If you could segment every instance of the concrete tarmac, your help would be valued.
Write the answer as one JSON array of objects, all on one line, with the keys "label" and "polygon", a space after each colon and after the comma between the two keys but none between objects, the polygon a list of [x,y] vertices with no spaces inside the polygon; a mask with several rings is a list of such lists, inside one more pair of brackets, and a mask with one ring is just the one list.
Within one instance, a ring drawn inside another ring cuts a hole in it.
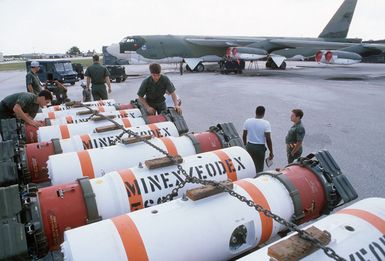
[{"label": "concrete tarmac", "polygon": [[[264,68],[264,62],[258,63],[259,71],[254,68],[247,70],[241,75],[222,75],[214,70],[216,66],[210,66],[211,72],[179,74],[179,68],[172,65],[164,65],[164,73],[172,80],[182,101],[183,114],[191,131],[197,132],[207,130],[210,126],[225,122],[233,122],[241,136],[243,123],[248,117],[254,117],[255,106],[262,105],[266,107],[265,119],[270,121],[272,128],[272,136],[275,159],[272,168],[286,166],[285,136],[291,125],[290,116],[292,108],[301,108],[304,112],[303,123],[306,129],[303,155],[323,149],[328,149],[359,195],[359,199],[370,197],[385,197],[385,133],[385,64],[357,64],[350,66],[319,65],[312,62],[288,62],[288,69],[284,71],[271,71]],[[136,94],[141,82],[148,74],[148,65],[132,66],[126,66],[126,73],[136,75],[121,83],[113,83],[111,97],[122,104],[136,98]],[[25,71],[13,71],[9,72],[0,72],[0,98],[15,92],[25,91]],[[81,100],[82,89],[79,82],[72,86],[68,86],[69,96],[72,100]]]}]

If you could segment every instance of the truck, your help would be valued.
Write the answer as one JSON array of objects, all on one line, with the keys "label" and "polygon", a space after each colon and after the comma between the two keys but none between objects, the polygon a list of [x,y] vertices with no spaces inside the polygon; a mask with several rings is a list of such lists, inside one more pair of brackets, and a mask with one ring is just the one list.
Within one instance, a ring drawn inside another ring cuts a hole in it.
[{"label": "truck", "polygon": [[[45,82],[48,80],[48,75],[52,74],[53,80],[57,80],[62,83],[68,83],[74,85],[77,79],[77,73],[74,71],[70,60],[46,59],[48,60],[37,60],[40,66],[40,70],[37,72],[40,81]],[[31,68],[31,60],[26,61],[26,68],[29,72]]]},{"label": "truck", "polygon": [[125,72],[125,68],[124,66],[114,65],[107,65],[106,67],[108,70],[110,74],[110,79],[111,81],[115,80],[117,83],[122,82],[124,82],[127,78],[127,76]]}]

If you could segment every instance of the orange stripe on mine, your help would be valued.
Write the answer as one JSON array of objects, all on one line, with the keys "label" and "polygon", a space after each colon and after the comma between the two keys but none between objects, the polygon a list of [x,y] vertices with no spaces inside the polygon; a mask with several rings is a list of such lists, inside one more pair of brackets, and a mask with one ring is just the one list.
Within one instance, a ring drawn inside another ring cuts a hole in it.
[{"label": "orange stripe on mine", "polygon": [[118,171],[118,172],[124,183],[127,193],[130,205],[130,210],[133,211],[144,208],[143,207],[143,200],[137,180],[131,169],[126,169]]},{"label": "orange stripe on mine", "polygon": [[67,125],[65,124],[61,125],[59,125],[60,130],[62,138],[63,139],[71,138],[70,137],[69,130]]},{"label": "orange stripe on mine", "polygon": [[132,260],[143,261],[148,260],[147,253],[143,241],[137,228],[135,224],[132,220],[128,215],[123,215],[111,219],[115,226],[119,234],[127,256],[127,260]]},{"label": "orange stripe on mine", "polygon": [[55,119],[56,118],[55,113],[56,112],[48,112],[48,118],[51,119]]},{"label": "orange stripe on mine", "polygon": [[124,118],[128,116],[128,115],[125,110],[119,110],[119,115],[120,113],[121,118]]},{"label": "orange stripe on mine", "polygon": [[122,118],[122,121],[125,128],[127,128],[131,127],[131,124],[128,118]]},{"label": "orange stripe on mine", "polygon": [[218,151],[213,151],[219,158],[221,161],[226,171],[228,178],[229,179],[234,182],[235,181],[237,180],[237,174],[234,166],[232,161],[226,153],[220,150],[216,150]]},{"label": "orange stripe on mine", "polygon": [[70,116],[66,116],[66,122],[70,124],[73,123],[73,119],[72,116],[68,115]]},{"label": "orange stripe on mine", "polygon": [[148,126],[152,133],[154,137],[162,137],[162,136],[159,131],[159,129],[156,124],[149,124]]},{"label": "orange stripe on mine", "polygon": [[90,179],[95,178],[92,162],[89,154],[87,150],[83,151],[77,152],[78,157],[81,165],[82,173],[83,176],[88,176]]},{"label": "orange stripe on mine", "polygon": [[161,138],[161,140],[164,144],[165,145],[168,152],[170,154],[173,156],[177,156],[178,154],[176,147],[170,138],[164,137],[165,138]]},{"label": "orange stripe on mine", "polygon": [[[244,180],[239,180],[235,182],[235,183],[245,190],[250,196],[254,203],[255,203],[270,211],[270,207],[268,202],[267,200],[261,191],[255,186],[249,182]],[[261,238],[258,243],[259,244],[265,242],[271,237],[273,226],[273,222],[272,218],[265,216],[263,213],[259,212],[260,217],[262,226]]]},{"label": "orange stripe on mine", "polygon": [[384,236],[385,234],[385,220],[367,211],[362,210],[358,209],[344,209],[339,211],[335,214],[346,214],[355,216],[364,220],[369,223],[382,233]]},{"label": "orange stripe on mine", "polygon": [[98,106],[98,111],[101,112],[105,112],[105,108],[102,106]]},{"label": "orange stripe on mine", "polygon": [[91,149],[90,144],[90,137],[87,133],[86,135],[80,135],[80,137],[82,141],[84,150]]}]

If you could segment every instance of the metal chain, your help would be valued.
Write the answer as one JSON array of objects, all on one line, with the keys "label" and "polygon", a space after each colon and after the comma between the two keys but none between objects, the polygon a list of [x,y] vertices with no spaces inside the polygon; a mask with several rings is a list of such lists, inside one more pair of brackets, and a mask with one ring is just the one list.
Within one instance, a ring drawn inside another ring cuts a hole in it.
[{"label": "metal chain", "polygon": [[210,185],[214,186],[219,187],[225,192],[241,201],[245,203],[250,207],[254,207],[257,211],[262,213],[266,216],[285,226],[290,230],[298,233],[301,238],[310,242],[317,247],[322,249],[327,256],[335,260],[341,261],[345,261],[345,259],[338,255],[331,247],[323,246],[321,242],[306,231],[301,229],[295,224],[286,220],[279,216],[266,209],[243,196],[239,194],[233,190],[228,188],[224,185],[219,182],[214,181],[210,180],[203,180],[188,175],[181,165],[177,165],[179,171],[185,176],[185,180],[178,185],[178,187],[174,188],[171,193],[164,198],[172,200],[173,195],[177,195],[179,189],[183,187],[187,183],[192,183],[204,185]]},{"label": "metal chain", "polygon": [[[266,216],[273,219],[280,224],[286,227],[290,230],[297,233],[301,238],[310,242],[317,247],[323,250],[326,255],[331,258],[335,260],[342,261],[347,261],[337,254],[331,247],[323,246],[321,242],[306,231],[301,229],[295,224],[286,220],[279,216],[275,214],[243,196],[233,190],[228,188],[219,182],[211,180],[204,180],[188,175],[181,165],[178,163],[176,158],[157,146],[148,141],[144,139],[139,135],[128,129],[126,129],[121,125],[115,121],[98,112],[95,112],[95,115],[100,116],[109,121],[120,128],[123,132],[118,136],[122,136],[126,133],[140,139],[142,141],[149,145],[163,154],[171,160],[177,167],[179,171],[186,179],[180,183],[168,194],[163,198],[162,203],[169,201],[171,201],[174,197],[178,195],[178,191],[182,188],[188,183],[200,184],[205,186],[210,185],[220,187],[223,191],[236,198],[240,201],[246,203],[249,207],[253,207],[257,211],[262,213]],[[83,105],[83,106],[92,111],[90,107]]]},{"label": "metal chain", "polygon": [[[124,128],[124,126],[123,126],[115,121],[116,120],[111,119],[97,111],[95,111],[90,107],[86,105],[82,104],[83,106],[84,107],[93,112],[93,115],[102,117],[104,119],[109,121],[122,130],[122,133],[116,137],[119,139],[126,133],[129,135],[139,139],[141,141],[142,141],[160,152],[175,162],[174,157],[168,154],[168,152],[164,150],[153,144],[139,135],[132,131],[132,130]],[[116,142],[116,141],[117,140],[113,141]]]}]

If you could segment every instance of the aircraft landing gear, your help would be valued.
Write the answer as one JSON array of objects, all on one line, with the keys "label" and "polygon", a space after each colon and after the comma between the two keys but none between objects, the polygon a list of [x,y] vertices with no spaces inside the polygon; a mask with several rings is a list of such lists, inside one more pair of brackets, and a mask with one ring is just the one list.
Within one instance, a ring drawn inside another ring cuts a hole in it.
[{"label": "aircraft landing gear", "polygon": [[195,67],[194,71],[201,72],[205,71],[204,70],[204,65],[201,63],[200,63]]},{"label": "aircraft landing gear", "polygon": [[278,67],[278,66],[271,57],[268,57],[268,58],[266,62],[266,68],[274,70],[284,70],[286,69],[286,65],[287,65],[285,61],[281,62],[283,63]]},{"label": "aircraft landing gear", "polygon": [[203,64],[201,63],[199,63],[194,69],[194,70],[191,69],[189,65],[186,64],[186,70],[190,72],[203,72],[205,68]]}]

